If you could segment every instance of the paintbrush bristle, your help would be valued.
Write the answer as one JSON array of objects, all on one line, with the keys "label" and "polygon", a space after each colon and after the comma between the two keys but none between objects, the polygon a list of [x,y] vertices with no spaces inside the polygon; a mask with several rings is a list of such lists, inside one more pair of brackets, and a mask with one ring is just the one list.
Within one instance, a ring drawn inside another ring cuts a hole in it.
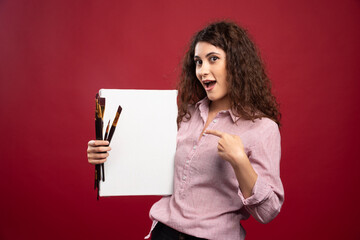
[{"label": "paintbrush bristle", "polygon": [[119,106],[117,111],[120,115],[122,111],[122,107],[119,105]]},{"label": "paintbrush bristle", "polygon": [[106,132],[108,132],[110,123],[110,120],[109,120],[107,125]]},{"label": "paintbrush bristle", "polygon": [[99,98],[99,102],[101,106],[105,106],[105,98]]},{"label": "paintbrush bristle", "polygon": [[103,118],[104,117],[105,107],[105,98],[99,98],[99,102],[101,110],[101,114],[100,117]]},{"label": "paintbrush bristle", "polygon": [[122,111],[122,108],[119,104],[118,110],[115,117],[112,125],[115,126],[117,126],[117,123],[119,118]]}]

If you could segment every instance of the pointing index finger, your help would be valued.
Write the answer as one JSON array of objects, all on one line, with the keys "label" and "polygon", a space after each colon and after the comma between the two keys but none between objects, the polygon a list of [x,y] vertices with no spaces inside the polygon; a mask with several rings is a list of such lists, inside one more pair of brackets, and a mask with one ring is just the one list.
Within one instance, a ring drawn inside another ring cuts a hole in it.
[{"label": "pointing index finger", "polygon": [[223,132],[215,130],[206,130],[206,134],[210,134],[221,138],[223,136]]}]

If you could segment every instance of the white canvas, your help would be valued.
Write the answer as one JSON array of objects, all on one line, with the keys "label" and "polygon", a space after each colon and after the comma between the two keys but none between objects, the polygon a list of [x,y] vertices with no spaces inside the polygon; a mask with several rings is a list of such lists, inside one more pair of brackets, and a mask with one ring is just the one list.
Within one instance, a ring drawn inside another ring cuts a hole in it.
[{"label": "white canvas", "polygon": [[108,159],[105,163],[105,182],[100,181],[100,196],[143,195],[170,195],[173,191],[173,182],[174,160],[176,148],[176,141],[177,127],[176,123],[177,111],[177,106],[176,102],[177,94],[177,90],[133,90],[101,89],[98,94],[106,99],[104,119],[104,133],[109,119],[113,122],[119,104],[123,108],[113,137],[110,144],[112,149],[109,153]]}]

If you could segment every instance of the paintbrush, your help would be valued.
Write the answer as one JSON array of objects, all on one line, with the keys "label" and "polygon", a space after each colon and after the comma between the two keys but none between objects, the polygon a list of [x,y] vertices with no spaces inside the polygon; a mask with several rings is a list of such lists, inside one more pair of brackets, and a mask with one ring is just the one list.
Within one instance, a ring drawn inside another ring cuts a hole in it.
[{"label": "paintbrush", "polygon": [[108,135],[109,131],[110,121],[109,119],[105,133],[104,140],[107,140]]},{"label": "paintbrush", "polygon": [[113,122],[108,136],[106,140],[110,143],[116,128],[118,120],[122,111],[122,106],[121,108],[120,104],[117,111]]},{"label": "paintbrush", "polygon": [[[100,110],[101,112],[99,105],[99,96],[97,92],[95,100],[95,133],[97,141],[100,135],[99,132],[99,122]],[[97,189],[98,187],[98,175],[99,169],[98,165],[95,165],[95,178],[94,189]]]},{"label": "paintbrush", "polygon": [[[95,100],[96,105],[95,114],[95,126],[96,140],[106,140],[110,143],[114,133],[122,110],[122,106],[119,106],[117,111],[113,122],[109,132],[110,123],[110,119],[109,121],[105,132],[105,136],[103,138],[103,121],[105,109],[105,98],[101,98],[97,92]],[[97,189],[97,199],[99,200],[100,183],[101,177],[103,182],[104,181],[105,181],[104,163],[100,164],[95,165],[95,184],[94,188]]]},{"label": "paintbrush", "polygon": [[[105,98],[100,98],[98,94],[96,94],[96,100],[95,98],[96,105],[95,118],[96,140],[103,140],[103,119],[105,108]],[[95,189],[97,189],[97,199],[99,199],[99,189],[100,185],[99,185],[101,177],[101,166],[102,165],[99,164],[95,165]]]},{"label": "paintbrush", "polygon": [[[104,138],[103,137],[103,119],[105,111],[105,98],[99,98],[99,103],[101,112],[100,113],[101,121],[101,125],[100,129],[101,133],[101,140],[106,139]],[[103,182],[104,181],[105,181],[104,164],[105,163],[101,163],[100,166],[101,173],[100,171],[99,174],[99,182],[101,178]]]}]

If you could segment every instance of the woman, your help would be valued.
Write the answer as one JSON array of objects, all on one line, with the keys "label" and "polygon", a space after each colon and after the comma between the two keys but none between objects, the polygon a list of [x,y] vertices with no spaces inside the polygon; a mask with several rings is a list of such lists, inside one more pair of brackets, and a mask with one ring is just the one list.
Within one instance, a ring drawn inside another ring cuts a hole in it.
[{"label": "woman", "polygon": [[[173,195],[164,197],[152,206],[149,216],[153,219],[152,240],[167,239],[245,239],[245,232],[240,223],[251,215],[259,222],[266,223],[272,220],[279,212],[284,199],[284,193],[279,171],[280,157],[279,111],[275,98],[271,93],[270,81],[266,75],[262,62],[253,43],[242,28],[233,23],[224,21],[211,24],[196,34],[193,38],[184,59],[182,72],[178,88],[179,92],[179,100],[177,148],[175,157],[174,190]],[[109,147],[95,147],[105,143],[100,141],[89,141],[88,158],[91,164],[103,163],[108,155],[99,152],[111,150]]]}]

